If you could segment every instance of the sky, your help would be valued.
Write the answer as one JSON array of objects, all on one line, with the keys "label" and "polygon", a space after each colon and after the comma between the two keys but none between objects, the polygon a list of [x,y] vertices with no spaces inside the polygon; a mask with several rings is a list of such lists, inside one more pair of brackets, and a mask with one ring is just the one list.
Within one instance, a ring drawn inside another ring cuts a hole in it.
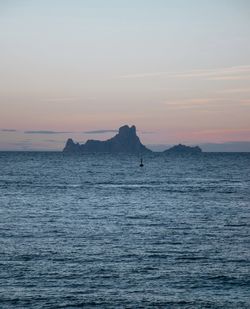
[{"label": "sky", "polygon": [[211,143],[250,142],[250,0],[244,0],[170,0],[43,0],[0,0],[0,150],[60,150],[69,136],[82,144],[88,139],[99,139],[104,140],[114,135],[116,130],[124,124],[136,125],[139,137],[144,144],[171,144],[184,143],[189,145]]}]

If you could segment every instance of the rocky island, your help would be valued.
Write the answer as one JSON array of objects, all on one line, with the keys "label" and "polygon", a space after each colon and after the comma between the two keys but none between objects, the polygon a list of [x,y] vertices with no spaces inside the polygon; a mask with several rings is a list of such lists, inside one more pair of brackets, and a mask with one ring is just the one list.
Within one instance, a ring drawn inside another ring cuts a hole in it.
[{"label": "rocky island", "polygon": [[198,154],[202,152],[201,148],[198,146],[193,146],[195,147],[189,146],[185,146],[187,145],[178,144],[180,145],[176,145],[164,151],[163,153],[168,154]]},{"label": "rocky island", "polygon": [[[63,152],[70,153],[124,153],[139,154],[152,153],[152,151],[142,144],[139,138],[136,133],[136,128],[134,125],[130,127],[127,125],[123,125],[125,126],[120,127],[118,133],[113,137],[105,141],[95,140],[89,140],[84,144],[75,143],[71,138],[67,140],[65,147],[64,146]],[[187,146],[180,144],[163,151],[164,154],[196,154],[202,152],[201,148],[197,146],[195,147]]]},{"label": "rocky island", "polygon": [[141,154],[144,153],[148,153],[152,152],[141,143],[139,138],[136,133],[136,127],[134,126],[129,127],[128,125],[123,125],[125,126],[120,127],[118,133],[112,138],[105,141],[93,140],[89,140],[84,144],[74,143],[73,139],[68,139],[63,152],[78,153],[82,153],[89,152],[94,153],[94,152],[117,153],[137,153]]}]

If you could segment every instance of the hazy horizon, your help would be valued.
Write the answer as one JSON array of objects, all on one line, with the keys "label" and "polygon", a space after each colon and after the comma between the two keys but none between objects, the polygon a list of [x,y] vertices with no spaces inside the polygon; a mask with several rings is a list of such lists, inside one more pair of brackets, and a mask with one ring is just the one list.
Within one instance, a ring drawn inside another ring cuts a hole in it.
[{"label": "hazy horizon", "polygon": [[139,0],[122,2],[113,0],[71,1],[40,1],[21,0],[9,2],[3,0],[0,4],[1,39],[0,60],[1,67],[0,104],[0,150],[61,150],[69,137],[83,144],[88,138],[104,140],[113,136],[118,128],[123,124],[136,125],[141,142],[146,145],[171,145],[180,143],[190,145],[225,145],[224,150],[229,149],[228,143],[238,142],[237,149],[244,152],[247,146],[242,144],[250,141],[250,2],[245,0],[211,1],[207,2],[195,0],[187,1]]},{"label": "hazy horizon", "polygon": [[[19,132],[20,134],[35,135],[41,136],[68,135],[67,139],[56,140],[52,139],[46,139],[41,142],[36,144],[31,140],[21,141],[20,143],[16,142],[7,142],[1,145],[0,151],[62,151],[65,145],[68,138],[72,138],[72,133],[74,133],[74,136],[79,138],[74,138],[74,141],[83,144],[89,139],[83,140],[80,138],[81,134],[90,136],[89,140],[90,139],[97,139],[96,136],[104,135],[99,140],[103,141],[108,139],[114,136],[118,133],[118,130],[101,130],[80,132],[67,132],[45,131],[29,131]],[[202,148],[203,152],[250,152],[250,141],[229,141],[222,143],[185,143],[186,145],[193,146],[198,146]],[[181,144],[181,141],[176,143],[166,144],[145,144],[145,146],[153,151],[157,152],[161,152],[177,144]],[[136,132],[142,142],[141,136],[143,136],[146,134],[154,134],[154,132]],[[2,132],[13,133],[18,134],[16,130],[3,129]]]}]

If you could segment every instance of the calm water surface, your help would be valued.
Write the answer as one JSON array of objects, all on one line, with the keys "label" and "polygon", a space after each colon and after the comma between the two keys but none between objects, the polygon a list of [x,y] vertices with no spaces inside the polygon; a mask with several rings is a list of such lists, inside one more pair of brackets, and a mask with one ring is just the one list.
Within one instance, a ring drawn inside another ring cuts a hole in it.
[{"label": "calm water surface", "polygon": [[155,154],[144,158],[145,167],[139,168],[139,157],[122,155],[64,155],[60,153],[2,153],[0,155],[0,308],[182,308],[250,308],[250,237],[250,154],[204,154],[192,157],[177,157]]}]

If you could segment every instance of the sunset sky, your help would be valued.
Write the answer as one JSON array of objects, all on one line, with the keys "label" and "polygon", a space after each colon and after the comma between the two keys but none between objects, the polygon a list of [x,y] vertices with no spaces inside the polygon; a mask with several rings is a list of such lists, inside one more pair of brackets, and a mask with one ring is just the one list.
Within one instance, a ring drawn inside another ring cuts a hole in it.
[{"label": "sunset sky", "polygon": [[218,143],[233,141],[250,141],[250,0],[174,0],[88,0],[32,0],[0,0],[0,150],[62,149],[68,136],[79,142],[84,142],[88,139],[106,139],[114,135],[114,130],[125,124],[136,125],[140,138],[144,144],[173,144],[177,143],[198,144],[211,142]]}]

